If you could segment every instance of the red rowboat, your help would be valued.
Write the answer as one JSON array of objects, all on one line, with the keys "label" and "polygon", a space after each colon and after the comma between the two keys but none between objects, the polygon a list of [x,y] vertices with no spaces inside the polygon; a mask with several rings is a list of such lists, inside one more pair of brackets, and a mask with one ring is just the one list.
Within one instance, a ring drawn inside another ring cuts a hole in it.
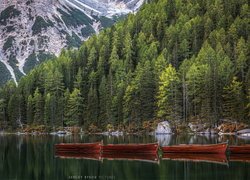
[{"label": "red rowboat", "polygon": [[113,160],[118,160],[135,161],[142,161],[146,162],[159,163],[159,159],[157,154],[151,154],[135,153],[117,153],[113,154],[109,153],[106,153],[102,154],[102,159]]},{"label": "red rowboat", "polygon": [[198,154],[194,153],[164,153],[162,157],[163,160],[175,160],[180,161],[197,162],[202,162],[215,163],[219,164],[228,165],[228,161],[226,155],[221,153],[213,154],[206,154],[202,153]]},{"label": "red rowboat", "polygon": [[250,154],[250,144],[246,144],[248,145],[233,146],[229,146],[230,153],[233,154]]},{"label": "red rowboat", "polygon": [[152,154],[156,154],[158,151],[158,147],[159,147],[158,143],[151,143],[147,144],[111,144],[103,145],[102,147],[102,151],[104,154],[113,153],[111,154],[118,153],[137,153]]},{"label": "red rowboat", "polygon": [[100,153],[101,151],[102,146],[102,142],[99,142],[95,143],[63,143],[57,144],[55,145],[56,151],[57,152],[62,152],[60,153],[66,152],[83,153]]},{"label": "red rowboat", "polygon": [[200,145],[196,144],[188,145],[185,144],[181,145],[167,146],[161,147],[162,151],[165,153],[204,153],[208,154],[221,153],[225,153],[228,145],[227,143],[222,143],[220,144],[216,144]]}]

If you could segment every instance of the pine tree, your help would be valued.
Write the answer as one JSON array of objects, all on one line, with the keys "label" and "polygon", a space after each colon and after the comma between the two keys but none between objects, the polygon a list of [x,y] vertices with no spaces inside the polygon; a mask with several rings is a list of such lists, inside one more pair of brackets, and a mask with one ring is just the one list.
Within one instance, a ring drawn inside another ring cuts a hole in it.
[{"label": "pine tree", "polygon": [[32,124],[34,120],[34,110],[33,99],[32,95],[29,95],[27,102],[27,120],[28,124]]},{"label": "pine tree", "polygon": [[164,119],[168,120],[174,125],[180,121],[180,112],[178,98],[178,90],[180,81],[176,71],[174,67],[170,64],[171,65],[167,66],[160,76],[159,81],[159,88],[157,94],[157,116]]},{"label": "pine tree", "polygon": [[236,77],[234,77],[232,81],[228,86],[224,87],[224,91],[223,96],[224,100],[223,107],[224,117],[226,117],[234,120],[239,121],[244,119],[244,105],[242,89],[242,82],[238,81]]},{"label": "pine tree", "polygon": [[237,44],[236,51],[236,69],[237,73],[239,73],[241,80],[243,80],[244,82],[246,75],[246,68],[249,62],[247,62],[248,58],[247,53],[247,47],[244,39],[241,37],[238,42]]},{"label": "pine tree", "polygon": [[52,120],[52,112],[53,114],[52,109],[51,95],[49,92],[45,97],[44,113],[44,122],[46,126],[48,126]]},{"label": "pine tree", "polygon": [[107,108],[109,108],[108,104],[107,106],[108,98],[113,98],[108,96],[110,95],[107,92],[107,82],[105,77],[103,75],[103,77],[100,84],[99,89],[99,107],[100,111],[99,114],[99,118],[98,125],[100,125],[106,123],[104,122],[109,120],[109,116],[108,112],[111,111]]},{"label": "pine tree", "polygon": [[6,122],[7,121],[6,116],[6,108],[7,110],[6,105],[5,99],[2,99],[1,97],[0,102],[0,125],[1,123],[2,127],[5,127],[7,125]]},{"label": "pine tree", "polygon": [[79,89],[75,88],[74,89],[70,96],[68,100],[67,107],[67,112],[66,116],[65,123],[67,126],[79,126],[81,121],[82,113],[82,99],[81,94]]},{"label": "pine tree", "polygon": [[34,123],[37,124],[43,124],[44,116],[44,104],[42,96],[38,89],[38,87],[35,91],[33,99],[34,111]]},{"label": "pine tree", "polygon": [[123,54],[125,64],[126,72],[133,71],[134,71],[133,53],[133,49],[132,46],[133,46],[131,37],[129,33],[127,33],[124,40],[124,49],[123,47],[124,56]]},{"label": "pine tree", "polygon": [[98,101],[97,90],[93,87],[91,87],[88,94],[88,101],[87,105],[88,103],[87,110],[87,124],[95,123],[95,125],[98,121],[99,110],[98,109]]}]

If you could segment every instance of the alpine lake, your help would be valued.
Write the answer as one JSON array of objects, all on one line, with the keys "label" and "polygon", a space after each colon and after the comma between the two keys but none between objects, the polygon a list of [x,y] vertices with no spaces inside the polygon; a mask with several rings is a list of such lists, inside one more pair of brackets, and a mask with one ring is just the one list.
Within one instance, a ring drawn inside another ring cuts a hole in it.
[{"label": "alpine lake", "polygon": [[188,144],[211,144],[223,142],[229,140],[229,144],[239,145],[240,144],[250,144],[250,138],[246,139],[231,135],[232,136],[190,135],[160,135],[156,136],[148,135],[130,135],[118,136],[90,135],[66,135],[62,136],[54,135],[0,135],[0,180],[14,180],[18,179],[29,180],[34,180],[38,179],[47,180],[75,179],[86,180],[93,180],[97,179],[106,180],[154,180],[158,179],[165,180],[171,179],[192,180],[220,180],[224,179],[229,180],[250,179],[250,154],[239,158],[230,156],[230,154],[214,156],[205,155],[201,156],[196,154],[192,155],[172,156],[164,156],[159,149],[158,155],[154,156],[141,156],[131,155],[131,157],[122,158],[110,157],[112,158],[92,157],[64,157],[58,156],[55,152],[54,145],[58,143],[82,143],[97,142],[103,140],[103,144],[111,143],[115,144],[124,143],[148,143],[157,142],[161,145]]}]

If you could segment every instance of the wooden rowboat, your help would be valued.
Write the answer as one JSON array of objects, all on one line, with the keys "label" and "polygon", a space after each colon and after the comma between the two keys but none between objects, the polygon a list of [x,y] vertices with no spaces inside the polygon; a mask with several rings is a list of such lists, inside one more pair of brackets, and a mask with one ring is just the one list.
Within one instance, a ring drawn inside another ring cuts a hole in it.
[{"label": "wooden rowboat", "polygon": [[165,146],[161,147],[162,151],[165,153],[201,153],[210,154],[221,153],[225,153],[227,149],[228,144],[226,143],[222,143],[218,144],[211,144],[203,145],[193,144],[189,145],[185,144],[181,145]]},{"label": "wooden rowboat", "polygon": [[231,154],[250,154],[250,144],[246,144],[248,145],[233,146],[229,146],[229,150]]},{"label": "wooden rowboat", "polygon": [[135,153],[152,154],[156,154],[158,151],[158,147],[159,147],[158,143],[151,143],[147,144],[111,144],[103,145],[102,147],[102,151],[104,154],[113,153],[111,154],[118,153]]},{"label": "wooden rowboat", "polygon": [[135,161],[139,161],[155,163],[159,163],[159,159],[157,154],[151,154],[135,153],[113,153],[115,154],[107,153],[103,153],[102,155],[102,159],[113,160],[118,160]]},{"label": "wooden rowboat", "polygon": [[197,153],[199,154],[193,153],[164,153],[162,157],[163,160],[170,160],[179,161],[196,162],[202,162],[213,163],[225,165],[228,165],[228,161],[226,155],[221,153],[213,154],[207,154]]},{"label": "wooden rowboat", "polygon": [[85,153],[91,153],[95,154],[96,153],[100,153],[101,151],[102,146],[102,142],[97,142],[95,143],[63,143],[57,144],[55,145],[56,151],[57,152],[64,152]]}]

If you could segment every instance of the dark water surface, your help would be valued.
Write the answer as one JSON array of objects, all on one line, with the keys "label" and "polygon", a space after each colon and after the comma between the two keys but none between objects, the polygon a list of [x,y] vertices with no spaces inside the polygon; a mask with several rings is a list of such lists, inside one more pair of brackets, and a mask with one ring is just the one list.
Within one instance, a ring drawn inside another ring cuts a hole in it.
[{"label": "dark water surface", "polygon": [[[230,144],[250,144],[250,140],[237,138],[236,136],[193,136],[189,135],[175,136],[126,136],[122,137],[92,136],[54,136],[0,135],[0,179],[3,180],[21,179],[28,180],[43,179],[47,180],[68,179],[74,179],[93,180],[97,179],[110,180],[119,180],[117,179],[131,180],[142,179],[140,180],[169,179],[179,179],[202,180],[206,179],[211,180],[250,179],[250,161],[246,162],[247,159],[241,158],[237,160],[230,156],[200,157],[195,155],[190,157],[166,157],[159,153],[159,157],[137,157],[138,160],[109,158],[103,158],[99,159],[95,157],[92,159],[76,158],[61,158],[55,156],[54,148],[54,144],[62,142],[94,142],[102,140],[106,143],[147,143],[159,141],[161,145],[181,144],[186,143],[193,144],[205,144],[222,142],[229,140]],[[189,160],[196,159],[195,162]]]}]

